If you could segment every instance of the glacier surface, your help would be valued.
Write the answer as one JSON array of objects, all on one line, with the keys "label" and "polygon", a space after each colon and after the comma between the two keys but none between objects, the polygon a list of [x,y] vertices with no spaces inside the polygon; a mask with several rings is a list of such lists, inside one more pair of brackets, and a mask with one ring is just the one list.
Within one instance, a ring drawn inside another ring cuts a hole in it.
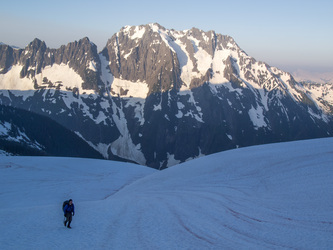
[{"label": "glacier surface", "polygon": [[[286,249],[333,249],[333,167],[333,138],[313,140],[273,144],[236,149],[200,158],[160,171],[132,164],[97,160],[73,158],[22,157],[0,156],[0,236],[1,249],[63,249],[69,246],[73,249]],[[63,216],[61,209],[62,201],[72,197],[76,207],[76,213],[73,219],[72,230],[65,228],[62,222]]]}]

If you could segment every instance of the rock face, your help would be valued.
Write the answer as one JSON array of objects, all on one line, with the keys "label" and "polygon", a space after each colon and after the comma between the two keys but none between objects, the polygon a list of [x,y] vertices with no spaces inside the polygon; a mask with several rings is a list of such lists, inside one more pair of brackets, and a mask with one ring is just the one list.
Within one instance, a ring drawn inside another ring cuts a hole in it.
[{"label": "rock face", "polygon": [[99,54],[95,45],[86,38],[55,49],[48,49],[44,42],[36,39],[24,49],[14,49],[6,45],[0,45],[0,104],[8,105],[21,108],[47,116],[79,135],[107,159],[115,159],[119,157],[155,168],[160,169],[201,156],[233,148],[266,143],[331,136],[333,132],[333,102],[332,85],[304,85],[295,81],[291,75],[248,56],[231,37],[217,34],[213,31],[205,32],[195,28],[184,31],[169,30],[157,24],[149,24],[140,26],[126,26],[109,39],[105,48]]},{"label": "rock face", "polygon": [[[112,75],[116,78],[125,79],[132,82],[145,82],[149,89],[148,95],[152,93],[161,91],[164,92],[173,89],[177,90],[181,87],[179,60],[178,61],[176,52],[171,50],[163,40],[162,36],[157,32],[152,29],[149,29],[149,24],[148,26],[134,27],[126,27],[112,37],[108,42],[108,44],[102,52],[111,63],[110,68]],[[163,29],[162,27],[157,25],[158,29]]]}]

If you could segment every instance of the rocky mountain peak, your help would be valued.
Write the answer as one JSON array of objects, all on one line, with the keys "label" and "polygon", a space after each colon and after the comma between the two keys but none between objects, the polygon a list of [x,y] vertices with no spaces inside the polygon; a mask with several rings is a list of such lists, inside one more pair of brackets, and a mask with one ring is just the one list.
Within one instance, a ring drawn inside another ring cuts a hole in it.
[{"label": "rocky mountain peak", "polygon": [[41,49],[40,48],[45,50],[46,48],[47,47],[45,42],[40,40],[41,39],[35,38],[32,42],[28,44],[26,49],[35,50]]},{"label": "rocky mountain peak", "polygon": [[[235,46],[233,39],[226,36],[218,35],[213,31],[205,32],[194,27],[190,30],[182,31],[169,30],[156,23],[151,24],[136,26],[125,26],[109,40],[106,47],[103,51],[103,55],[110,61],[110,71],[115,77],[133,82],[146,82],[149,88],[148,94],[159,92],[167,91],[171,89],[180,90],[184,85],[188,88],[197,87],[210,79],[212,71],[209,61],[197,63],[203,57],[207,56],[212,59],[217,48]],[[185,70],[181,68],[188,66]]]},{"label": "rocky mountain peak", "polygon": [[114,77],[133,82],[143,82],[147,84],[149,89],[148,94],[161,91],[166,91],[172,89],[179,89],[181,82],[179,77],[180,73],[179,63],[176,52],[171,50],[164,40],[168,39],[167,34],[162,33],[164,28],[156,24],[148,24],[150,25],[132,26],[125,26],[109,40],[106,47],[103,52],[110,62],[110,70]]}]

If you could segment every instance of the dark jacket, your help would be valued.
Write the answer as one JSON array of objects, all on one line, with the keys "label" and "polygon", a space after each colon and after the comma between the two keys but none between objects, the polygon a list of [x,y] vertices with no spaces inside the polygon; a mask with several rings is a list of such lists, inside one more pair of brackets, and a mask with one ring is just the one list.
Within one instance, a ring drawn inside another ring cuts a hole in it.
[{"label": "dark jacket", "polygon": [[75,211],[74,210],[74,204],[70,205],[68,204],[66,204],[64,208],[64,213],[66,216],[66,213],[72,213],[74,216]]}]

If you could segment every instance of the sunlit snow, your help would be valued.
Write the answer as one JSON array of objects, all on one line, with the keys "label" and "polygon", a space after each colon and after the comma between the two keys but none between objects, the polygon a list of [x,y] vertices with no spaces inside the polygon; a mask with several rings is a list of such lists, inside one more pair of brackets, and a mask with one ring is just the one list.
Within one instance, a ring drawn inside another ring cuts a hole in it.
[{"label": "sunlit snow", "polygon": [[0,83],[1,89],[8,90],[33,90],[34,88],[34,84],[32,79],[28,78],[20,78],[20,73],[22,69],[22,65],[15,65],[10,68],[10,70],[5,74],[0,74]]}]

